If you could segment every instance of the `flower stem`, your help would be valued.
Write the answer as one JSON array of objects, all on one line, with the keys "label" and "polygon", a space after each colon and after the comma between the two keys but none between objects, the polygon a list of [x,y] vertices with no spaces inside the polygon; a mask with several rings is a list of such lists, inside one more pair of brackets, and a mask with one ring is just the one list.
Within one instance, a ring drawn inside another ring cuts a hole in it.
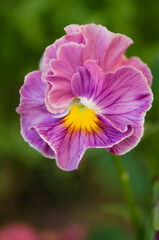
[{"label": "flower stem", "polygon": [[115,165],[117,171],[121,186],[122,186],[123,191],[125,199],[127,203],[127,205],[134,230],[135,230],[137,239],[141,240],[142,238],[141,233],[141,227],[137,211],[137,209],[134,198],[133,193],[131,187],[130,181],[129,174],[126,169],[125,169],[119,156],[112,154],[111,154],[114,161]]}]

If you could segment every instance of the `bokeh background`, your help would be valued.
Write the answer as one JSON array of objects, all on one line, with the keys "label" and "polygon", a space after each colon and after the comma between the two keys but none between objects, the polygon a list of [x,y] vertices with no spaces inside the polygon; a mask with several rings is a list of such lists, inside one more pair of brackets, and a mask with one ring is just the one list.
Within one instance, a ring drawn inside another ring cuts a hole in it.
[{"label": "bokeh background", "polygon": [[150,66],[153,76],[153,91],[155,99],[152,108],[147,114],[145,126],[145,133],[139,145],[129,153],[122,157],[122,161],[129,173],[133,191],[143,219],[144,240],[152,239],[154,233],[152,222],[153,185],[159,176],[159,42],[159,0],[97,0],[23,0],[6,0],[0,2],[0,65],[1,69],[0,74],[0,170],[0,227],[15,222],[27,224],[38,230],[43,231],[49,229],[58,231],[72,224],[80,225],[87,233],[87,240],[102,240],[107,239],[116,240],[135,239],[133,229],[130,221],[122,191],[113,162],[109,153],[101,149],[87,151],[77,171],[65,172],[57,168],[54,160],[47,159],[29,146],[20,135],[19,117],[15,110],[19,103],[19,90],[24,81],[24,77],[28,72],[38,69],[40,59],[45,48],[64,34],[63,28],[67,25],[72,23],[83,24],[94,23],[103,25],[113,32],[118,32],[128,35],[135,42],[126,52],[127,57],[137,55]]}]

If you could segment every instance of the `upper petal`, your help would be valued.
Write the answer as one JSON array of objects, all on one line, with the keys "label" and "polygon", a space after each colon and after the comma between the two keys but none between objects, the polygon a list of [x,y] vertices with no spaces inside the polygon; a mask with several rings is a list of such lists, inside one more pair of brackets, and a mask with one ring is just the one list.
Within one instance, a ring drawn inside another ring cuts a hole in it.
[{"label": "upper petal", "polygon": [[81,30],[85,37],[87,41],[86,43],[86,47],[84,55],[85,60],[90,59],[96,59],[100,60],[107,50],[109,45],[110,45],[112,39],[115,34],[109,31],[104,27],[100,25],[90,24],[88,25],[83,25],[81,26]]},{"label": "upper petal", "polygon": [[68,104],[70,103],[74,96],[72,94],[71,84],[70,84],[72,76],[76,71],[79,66],[82,65],[84,49],[84,45],[80,45],[76,43],[67,43],[69,44],[62,45],[58,50],[58,59],[52,60],[51,60],[50,64],[52,72],[55,74],[51,75],[50,72],[48,76],[46,74],[44,81],[48,83],[48,87],[46,91],[46,96],[45,100],[47,108],[47,109],[53,113],[56,113],[64,111],[67,107]]},{"label": "upper petal", "polygon": [[67,34],[70,34],[76,32],[81,32],[80,25],[76,24],[71,24],[67,26],[64,28],[64,29]]},{"label": "upper petal", "polygon": [[50,65],[51,69],[55,76],[66,78],[69,80],[70,80],[72,76],[76,71],[77,67],[82,65],[83,61],[83,56],[85,48],[86,47],[82,44],[72,43],[67,43],[67,44],[60,46],[57,53],[58,57],[57,59],[53,60],[51,60]]},{"label": "upper petal", "polygon": [[99,60],[98,61],[98,65],[102,68],[104,72],[112,71],[113,68],[119,60],[121,56],[125,51],[133,42],[130,38],[122,34],[118,34],[113,33],[106,28],[100,25],[93,24],[90,24],[86,25],[70,25],[65,28],[65,31],[68,33],[78,32],[82,32],[86,40],[86,45],[84,55],[84,60],[93,59]]},{"label": "upper petal", "polygon": [[104,54],[101,60],[100,61],[99,65],[100,65],[104,72],[112,71],[114,69],[114,65],[116,65],[118,61],[122,61],[121,60],[122,55],[125,51],[133,42],[130,38],[122,34],[114,34],[108,47],[106,52]]},{"label": "upper petal", "polygon": [[54,76],[51,79],[50,83],[48,83],[48,86],[46,91],[45,102],[48,110],[53,113],[64,112],[67,107],[67,106],[71,101],[73,98],[72,92],[69,79],[63,78],[62,78]]},{"label": "upper petal", "polygon": [[42,58],[40,63],[40,67],[41,71],[45,71],[45,72],[49,70],[50,68],[49,64],[51,59],[57,59],[57,51],[60,46],[68,43],[73,42],[80,44],[84,44],[85,42],[85,41],[84,37],[82,33],[77,33],[73,32],[60,38],[54,42],[54,43],[47,47]]}]

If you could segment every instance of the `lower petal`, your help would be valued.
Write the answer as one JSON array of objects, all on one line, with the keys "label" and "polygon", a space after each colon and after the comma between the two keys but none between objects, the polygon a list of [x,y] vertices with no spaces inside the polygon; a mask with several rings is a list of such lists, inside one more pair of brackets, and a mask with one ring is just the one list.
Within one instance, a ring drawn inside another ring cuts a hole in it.
[{"label": "lower petal", "polygon": [[61,120],[60,120],[55,124],[51,124],[44,127],[40,126],[35,128],[38,134],[42,137],[44,141],[48,143],[51,148],[55,151],[57,160],[57,165],[62,169],[68,171],[77,169],[80,161],[82,159],[85,149],[85,147],[83,143],[84,138],[82,136],[80,131],[68,131],[68,129],[67,128],[63,126],[63,124]]},{"label": "lower petal", "polygon": [[57,160],[57,165],[61,168],[68,171],[77,169],[80,162],[86,149],[92,147],[92,148],[96,147],[100,148],[111,147],[115,144],[119,143],[121,141],[132,134],[132,129],[130,126],[127,131],[123,133],[115,129],[111,124],[100,117],[96,117],[94,124],[91,120],[91,124],[88,123],[82,120],[81,126],[79,120],[80,119],[75,118],[77,122],[71,122],[71,117],[74,116],[74,113],[69,113],[67,116],[58,120],[52,124],[48,124],[44,126],[38,126],[34,128],[41,137],[52,149],[55,152]]}]

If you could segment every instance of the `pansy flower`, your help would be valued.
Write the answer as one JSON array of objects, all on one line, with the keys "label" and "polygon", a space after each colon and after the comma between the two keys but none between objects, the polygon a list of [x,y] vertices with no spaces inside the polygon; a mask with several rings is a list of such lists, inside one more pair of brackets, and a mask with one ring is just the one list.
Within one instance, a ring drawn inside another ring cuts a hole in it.
[{"label": "pansy flower", "polygon": [[90,24],[88,25],[70,25],[65,28],[66,35],[56,41],[51,45],[46,48],[40,63],[40,70],[29,73],[25,78],[25,82],[20,91],[21,97],[20,104],[16,111],[21,115],[21,133],[25,140],[44,155],[51,158],[55,158],[58,166],[65,170],[76,170],[87,148],[104,148],[117,155],[122,155],[129,151],[137,145],[143,134],[143,125],[146,112],[150,109],[153,97],[150,89],[152,78],[149,68],[138,57],[134,57],[127,59],[123,52],[132,44],[132,40],[125,35],[112,33],[100,25]]}]

